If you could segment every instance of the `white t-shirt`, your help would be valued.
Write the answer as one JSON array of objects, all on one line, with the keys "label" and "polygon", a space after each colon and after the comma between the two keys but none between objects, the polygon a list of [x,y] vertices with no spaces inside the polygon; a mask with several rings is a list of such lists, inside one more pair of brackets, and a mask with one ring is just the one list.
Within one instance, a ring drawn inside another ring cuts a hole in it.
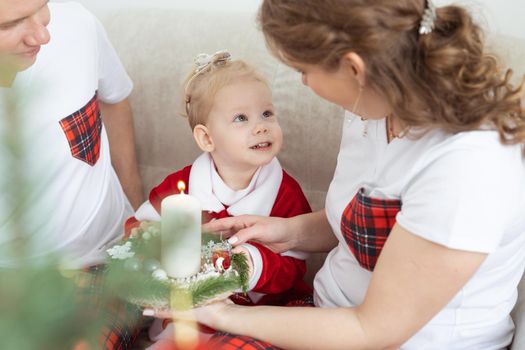
[{"label": "white t-shirt", "polygon": [[[512,340],[513,324],[509,314],[517,299],[517,285],[523,273],[525,261],[525,167],[520,146],[502,146],[495,131],[473,131],[450,135],[438,130],[430,132],[418,139],[398,138],[387,144],[384,120],[364,122],[347,112],[336,170],[326,198],[326,211],[329,222],[339,241],[339,245],[330,252],[314,283],[316,305],[323,307],[354,306],[363,302],[372,273],[361,267],[350,250],[341,232],[341,217],[344,209],[360,188],[365,188],[365,195],[376,198],[401,200],[402,207],[396,218],[399,225],[411,232],[430,241],[455,249],[488,253],[488,257],[474,275],[446,307],[405,344],[401,349],[502,349]],[[368,129],[365,137],[364,128]]]},{"label": "white t-shirt", "polygon": [[[28,203],[23,209],[25,230],[30,236],[30,256],[34,258],[50,253],[62,253],[67,264],[73,267],[86,266],[103,262],[108,248],[123,234],[123,222],[133,212],[112,167],[106,131],[99,118],[93,118],[89,124],[85,116],[75,119],[73,114],[83,108],[97,94],[99,100],[108,103],[117,103],[129,95],[133,86],[98,20],[78,3],[50,3],[51,22],[48,27],[51,37],[49,44],[43,46],[35,64],[25,71],[18,73],[11,89],[1,89],[4,95],[15,91],[18,108],[17,117],[22,125],[24,145],[24,175],[32,187],[20,190],[21,197],[27,189]],[[9,244],[13,230],[10,220],[13,211],[12,200],[0,193],[0,266],[9,266],[14,264]],[[67,119],[80,136],[75,139],[68,138],[65,127],[59,122]],[[95,162],[81,156],[73,157],[74,150],[87,153]],[[99,147],[99,158],[93,156]]]}]

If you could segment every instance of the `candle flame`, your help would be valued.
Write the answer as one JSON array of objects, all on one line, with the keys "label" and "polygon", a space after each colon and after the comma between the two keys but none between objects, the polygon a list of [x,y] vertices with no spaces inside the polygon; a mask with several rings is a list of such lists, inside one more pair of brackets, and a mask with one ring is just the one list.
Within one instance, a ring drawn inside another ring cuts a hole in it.
[{"label": "candle flame", "polygon": [[185,182],[181,180],[179,182],[178,180],[177,186],[181,194],[184,193],[184,192],[186,188]]}]

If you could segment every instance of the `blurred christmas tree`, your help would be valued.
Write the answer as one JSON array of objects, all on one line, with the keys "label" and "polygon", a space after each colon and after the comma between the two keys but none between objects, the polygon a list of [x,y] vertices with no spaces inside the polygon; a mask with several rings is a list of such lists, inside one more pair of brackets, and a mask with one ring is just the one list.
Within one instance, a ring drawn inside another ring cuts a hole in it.
[{"label": "blurred christmas tree", "polygon": [[[239,289],[246,289],[248,278],[248,267],[245,256],[241,254],[231,254],[229,246],[227,255],[214,255],[210,249],[206,262],[212,269],[209,275],[202,275],[186,285],[182,286],[152,277],[160,270],[160,237],[147,238],[150,232],[143,232],[121,245],[131,245],[136,255],[126,259],[108,259],[108,270],[93,272],[61,269],[66,257],[43,254],[42,246],[52,244],[51,240],[41,241],[51,236],[48,216],[55,208],[51,205],[35,205],[39,190],[49,177],[44,168],[41,172],[29,171],[36,155],[30,154],[32,142],[20,110],[29,91],[17,95],[15,89],[4,89],[0,87],[0,261],[0,349],[32,350],[63,349],[97,349],[101,347],[102,332],[116,304],[121,305],[123,299],[131,300],[140,305],[140,301],[161,300],[163,308],[177,305],[177,309],[185,309],[231,293]],[[140,319],[139,307],[126,304],[125,327],[132,331]],[[217,237],[206,236],[205,245]],[[220,273],[214,270],[221,258]],[[184,296],[181,306],[179,295]],[[193,348],[195,344],[184,348]]]},{"label": "blurred christmas tree", "polygon": [[[13,89],[0,89],[0,187],[0,260],[5,263],[0,266],[0,349],[15,349],[20,350],[31,349],[71,349],[83,347],[98,348],[97,342],[102,324],[102,319],[85,300],[86,291],[82,286],[86,272],[61,270],[59,264],[61,257],[55,256],[43,256],[38,259],[27,259],[28,252],[35,249],[29,237],[28,229],[32,181],[26,174],[27,141],[24,136],[23,122],[18,111],[18,104],[24,97],[20,95],[15,96]],[[107,298],[103,297],[98,302],[103,304]],[[5,264],[10,260],[13,264]]]}]

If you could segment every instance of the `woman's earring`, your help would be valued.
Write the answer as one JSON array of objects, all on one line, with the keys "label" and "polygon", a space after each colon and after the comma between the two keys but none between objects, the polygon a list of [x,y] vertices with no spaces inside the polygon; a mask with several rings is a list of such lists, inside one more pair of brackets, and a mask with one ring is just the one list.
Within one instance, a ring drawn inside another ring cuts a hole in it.
[{"label": "woman's earring", "polygon": [[[357,108],[358,108],[362,93],[363,89],[363,87],[361,84],[359,87],[359,93],[357,98],[352,109],[352,112],[355,116],[356,114]],[[368,133],[368,123],[367,118],[360,116],[361,121],[365,122],[362,135],[363,137],[367,137]]]},{"label": "woman's earring", "polygon": [[[359,92],[356,100],[352,109],[352,113],[355,114],[356,114],[357,109],[360,101],[363,89],[363,88],[360,84],[359,88]],[[362,116],[361,119],[363,120]]]}]

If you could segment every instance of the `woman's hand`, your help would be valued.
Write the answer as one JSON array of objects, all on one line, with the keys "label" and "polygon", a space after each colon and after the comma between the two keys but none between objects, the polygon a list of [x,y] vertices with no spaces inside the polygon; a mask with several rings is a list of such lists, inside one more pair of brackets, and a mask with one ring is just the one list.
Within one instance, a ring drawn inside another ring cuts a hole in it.
[{"label": "woman's hand", "polygon": [[178,320],[182,321],[197,322],[217,330],[222,330],[225,323],[225,317],[231,308],[242,307],[236,305],[229,299],[225,299],[225,300],[214,302],[207,305],[190,310],[185,311],[163,310],[146,309],[142,312],[144,316],[152,316],[157,318]]},{"label": "woman's hand", "polygon": [[203,232],[208,232],[222,234],[226,237],[230,237],[228,241],[233,245],[237,246],[248,241],[256,241],[267,246],[272,251],[279,253],[293,249],[296,245],[295,236],[291,228],[290,219],[274,217],[268,217],[249,215],[243,215],[241,216],[225,218],[213,221],[203,225]]},{"label": "woman's hand", "polygon": [[203,231],[219,234],[229,237],[229,241],[232,245],[237,246],[248,241],[255,241],[265,245],[271,250],[276,253],[280,253],[291,250],[297,250],[305,252],[327,252],[337,245],[338,241],[332,231],[327,219],[325,210],[323,209],[316,212],[296,216],[290,218],[268,217],[245,215],[234,217],[225,218],[213,221],[203,225]]}]

